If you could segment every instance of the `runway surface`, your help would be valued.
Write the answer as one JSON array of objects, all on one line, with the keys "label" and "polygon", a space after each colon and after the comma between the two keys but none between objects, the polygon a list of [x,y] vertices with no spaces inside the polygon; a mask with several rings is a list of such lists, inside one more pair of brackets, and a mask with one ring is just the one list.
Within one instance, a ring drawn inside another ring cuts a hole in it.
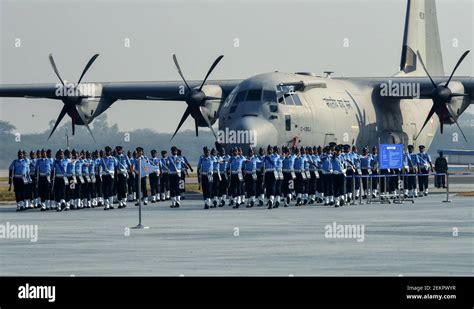
[{"label": "runway surface", "polygon": [[[151,228],[143,230],[127,229],[137,224],[139,210],[130,203],[127,208],[105,211],[101,208],[79,210],[59,213],[34,210],[15,212],[13,205],[0,205],[0,225],[38,225],[38,238],[36,242],[26,239],[0,238],[0,275],[31,276],[136,276],[306,276],[420,276],[439,275],[454,276],[474,274],[473,215],[474,197],[452,196],[452,203],[443,203],[444,195],[434,194],[424,198],[418,198],[415,203],[358,205],[339,208],[320,206],[293,207],[270,210],[259,208],[233,210],[229,207],[203,210],[201,200],[184,200],[180,209],[170,209],[168,201],[143,207],[143,223]],[[360,242],[353,238],[326,238],[326,225],[340,224],[364,226],[364,239]]]}]

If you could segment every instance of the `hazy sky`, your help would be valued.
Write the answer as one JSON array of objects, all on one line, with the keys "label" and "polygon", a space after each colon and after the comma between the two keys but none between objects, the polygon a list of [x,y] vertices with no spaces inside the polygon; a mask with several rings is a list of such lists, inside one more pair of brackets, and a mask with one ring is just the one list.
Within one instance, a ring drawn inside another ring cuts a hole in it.
[{"label": "hazy sky", "polygon": [[[219,1],[76,1],[0,0],[0,83],[56,83],[57,79],[50,66],[47,56],[52,51],[63,79],[76,82],[88,59],[95,53],[101,54],[83,81],[127,81],[180,80],[170,56],[176,52],[187,79],[202,79],[214,59],[220,54],[226,55],[210,79],[246,78],[257,74],[276,70],[289,72],[304,71],[320,72],[327,70],[335,71],[337,76],[390,76],[399,68],[406,0],[326,1],[264,1],[260,0],[246,1],[231,0]],[[185,108],[185,102],[133,101],[118,101],[107,112],[109,120],[116,122],[122,131],[145,127],[162,132],[173,132]],[[472,49],[473,33],[473,2],[468,0],[438,0],[438,15],[445,70],[450,71],[464,50]],[[39,99],[5,98],[0,100],[0,119],[10,121],[21,132],[27,133],[46,130],[49,120],[56,118],[63,105],[60,101]],[[458,70],[458,75],[473,75],[472,53]],[[183,129],[192,129],[194,122],[190,119],[184,124]],[[21,47],[15,47],[15,39],[21,39]],[[343,47],[344,38],[349,39],[349,47]],[[130,39],[130,47],[124,47],[124,41]],[[234,47],[235,38],[239,40],[239,47]],[[458,47],[452,46],[455,38],[459,43]]]}]

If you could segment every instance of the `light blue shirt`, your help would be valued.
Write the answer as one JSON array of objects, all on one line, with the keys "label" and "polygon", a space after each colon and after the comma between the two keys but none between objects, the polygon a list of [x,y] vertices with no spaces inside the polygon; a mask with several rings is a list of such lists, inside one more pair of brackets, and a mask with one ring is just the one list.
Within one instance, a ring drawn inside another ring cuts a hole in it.
[{"label": "light blue shirt", "polygon": [[15,159],[11,164],[9,169],[12,171],[14,176],[21,176],[21,177],[29,175],[30,169],[29,161],[26,159]]},{"label": "light blue shirt", "polygon": [[201,174],[207,174],[212,173],[215,160],[210,156],[208,157],[206,157],[202,155],[199,160],[198,164],[198,168]]}]

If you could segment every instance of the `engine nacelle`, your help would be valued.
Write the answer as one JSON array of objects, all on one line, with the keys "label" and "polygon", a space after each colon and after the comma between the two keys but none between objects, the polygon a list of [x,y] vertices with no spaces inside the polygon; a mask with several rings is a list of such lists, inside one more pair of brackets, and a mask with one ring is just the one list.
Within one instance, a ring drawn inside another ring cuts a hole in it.
[{"label": "engine nacelle", "polygon": [[[221,86],[211,85],[204,85],[202,90],[207,97],[213,97],[221,99],[207,100],[205,101],[202,107],[202,112],[207,114],[211,124],[214,124],[218,118],[218,114],[220,105],[222,101],[222,97],[223,93]],[[198,125],[207,127],[206,122],[202,119],[198,120]]]},{"label": "engine nacelle", "polygon": [[[100,84],[86,83],[81,85],[80,91],[82,96],[88,96],[85,98],[81,99],[80,103],[77,107],[81,110],[84,115],[87,122],[88,123],[92,122],[92,120],[104,112],[108,108],[109,108],[113,101],[109,99],[102,96],[102,85]],[[76,119],[76,124],[83,125],[81,119]]]},{"label": "engine nacelle", "polygon": [[[470,104],[470,100],[468,97],[464,97],[453,97],[450,102],[446,104],[446,106],[449,112],[451,117],[445,117],[448,118],[452,118],[456,119],[467,109]],[[449,83],[449,88],[452,93],[466,93],[463,85],[461,82],[453,81]],[[444,119],[445,123],[449,123],[451,124],[455,122],[451,119]]]}]

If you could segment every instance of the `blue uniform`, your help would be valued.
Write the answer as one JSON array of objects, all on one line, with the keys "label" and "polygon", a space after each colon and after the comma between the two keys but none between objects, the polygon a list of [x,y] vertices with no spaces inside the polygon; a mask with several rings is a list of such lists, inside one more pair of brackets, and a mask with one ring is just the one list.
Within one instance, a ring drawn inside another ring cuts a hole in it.
[{"label": "blue uniform", "polygon": [[343,161],[344,158],[341,156],[334,155],[336,156],[333,156],[331,161],[332,169],[334,173],[343,173],[345,169],[345,165]]},{"label": "blue uniform", "polygon": [[416,156],[418,156],[418,165],[419,163],[420,167],[423,167],[427,169],[430,167],[430,163],[432,163],[431,158],[431,157],[428,153],[422,152],[424,153],[420,153]]},{"label": "blue uniform", "polygon": [[209,157],[201,156],[198,163],[198,167],[202,175],[212,173],[214,166],[214,160],[210,155]]},{"label": "blue uniform", "polygon": [[34,175],[36,171],[36,165],[37,159],[35,158],[33,159],[29,159],[29,171],[30,175]]},{"label": "blue uniform", "polygon": [[118,161],[112,156],[106,156],[100,160],[100,164],[105,175],[110,175],[114,174],[115,170],[115,166],[116,168],[118,165]]},{"label": "blue uniform", "polygon": [[246,159],[243,164],[243,168],[245,172],[247,172],[251,173],[256,172],[257,166],[257,162],[261,161],[255,156],[253,156]]},{"label": "blue uniform", "polygon": [[263,166],[265,171],[273,171],[276,169],[278,160],[279,160],[279,155],[274,153],[270,154],[272,155],[268,155],[264,157],[264,159]]},{"label": "blue uniform", "polygon": [[63,177],[67,175],[67,167],[69,166],[70,160],[65,158],[66,159],[59,160],[55,160],[53,165],[53,169],[56,176],[57,177]]},{"label": "blue uniform", "polygon": [[52,168],[52,164],[50,159],[46,158],[41,158],[36,161],[36,165],[35,170],[37,170],[40,175],[40,176],[44,176],[51,175]]},{"label": "blue uniform", "polygon": [[166,161],[168,168],[170,174],[178,174],[181,172],[183,160],[180,157],[176,156],[168,156],[166,160]]},{"label": "blue uniform", "polygon": [[9,168],[9,170],[13,172],[13,176],[16,177],[21,177],[29,175],[30,171],[30,167],[29,162],[27,159],[15,159],[11,164]]},{"label": "blue uniform", "polygon": [[324,174],[328,174],[332,173],[333,169],[332,164],[332,160],[331,155],[327,154],[323,154],[320,158],[321,158],[321,169]]},{"label": "blue uniform", "polygon": [[285,157],[282,162],[282,170],[285,172],[292,172],[294,168],[294,163],[296,156],[292,154]]},{"label": "blue uniform", "polygon": [[65,177],[66,176],[71,177],[75,175],[75,167],[76,161],[75,161],[68,159],[66,170],[65,169],[66,173]]},{"label": "blue uniform", "polygon": [[223,155],[225,156],[220,156],[219,169],[220,172],[223,173],[227,170],[228,164],[230,157],[229,155]]},{"label": "blue uniform", "polygon": [[365,156],[360,156],[360,167],[363,169],[371,169],[372,167],[372,160],[373,160],[371,156],[369,155]]},{"label": "blue uniform", "polygon": [[294,160],[294,170],[298,172],[301,172],[305,170],[305,164],[306,158],[303,156],[297,156]]},{"label": "blue uniform", "polygon": [[82,167],[84,163],[83,159],[78,159],[80,160],[76,160],[75,165],[75,172],[76,176],[82,176]]},{"label": "blue uniform", "polygon": [[169,173],[169,169],[167,163],[167,157],[163,158],[162,157],[159,161],[160,169],[162,174],[167,174]]},{"label": "blue uniform", "polygon": [[236,173],[242,170],[242,165],[245,158],[241,156],[232,156],[229,160],[229,167],[232,173]]},{"label": "blue uniform", "polygon": [[[117,165],[117,169],[123,173],[131,169],[130,168],[131,164],[129,159],[125,154],[121,154],[116,156]],[[153,164],[152,161],[151,163]]]}]

